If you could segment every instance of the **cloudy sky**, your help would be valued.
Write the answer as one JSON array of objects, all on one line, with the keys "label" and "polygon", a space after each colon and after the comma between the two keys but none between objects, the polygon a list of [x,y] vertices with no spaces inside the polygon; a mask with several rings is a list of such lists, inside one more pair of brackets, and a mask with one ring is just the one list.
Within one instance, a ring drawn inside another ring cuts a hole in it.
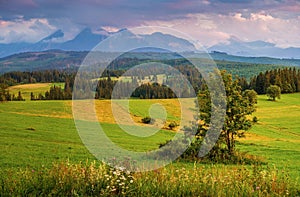
[{"label": "cloudy sky", "polygon": [[115,31],[121,28],[129,28],[150,25],[168,27],[181,31],[197,40],[205,46],[211,46],[220,42],[225,43],[232,38],[239,39],[243,41],[253,41],[260,40],[273,43],[280,47],[300,47],[300,0],[294,0],[194,0],[67,0],[0,0],[0,43],[6,43],[23,41],[28,42],[33,42],[37,41],[59,29],[64,30],[66,39],[70,39],[84,28],[89,26],[94,31],[100,28],[105,28],[106,30]]}]

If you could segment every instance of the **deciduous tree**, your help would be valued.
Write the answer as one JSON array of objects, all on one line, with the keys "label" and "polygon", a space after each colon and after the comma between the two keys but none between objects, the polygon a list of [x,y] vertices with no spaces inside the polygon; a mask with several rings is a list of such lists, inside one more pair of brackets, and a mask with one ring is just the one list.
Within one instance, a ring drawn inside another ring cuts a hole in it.
[{"label": "deciduous tree", "polygon": [[276,100],[276,98],[280,99],[281,94],[281,90],[279,86],[275,85],[271,85],[271,86],[267,88],[266,93],[268,97],[274,101]]},{"label": "deciduous tree", "polygon": [[[226,94],[226,99],[227,105],[224,125],[222,130],[218,141],[216,145],[218,154],[224,152],[229,155],[233,155],[235,150],[235,146],[236,138],[244,136],[244,131],[248,130],[251,126],[251,120],[246,117],[251,114],[255,111],[256,95],[255,91],[251,91],[243,92],[238,80],[233,80],[231,75],[223,71],[221,73],[224,82]],[[201,139],[203,135],[211,125],[210,124],[210,107],[206,107],[209,106],[214,107],[210,100],[209,92],[206,90],[200,93],[199,96],[200,120],[200,124],[198,133],[202,135],[196,139]]]}]

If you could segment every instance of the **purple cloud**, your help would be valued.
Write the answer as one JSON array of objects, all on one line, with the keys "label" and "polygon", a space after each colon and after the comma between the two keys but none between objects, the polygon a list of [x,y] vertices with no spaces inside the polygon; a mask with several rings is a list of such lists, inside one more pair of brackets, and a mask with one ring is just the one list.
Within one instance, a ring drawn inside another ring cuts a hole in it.
[{"label": "purple cloud", "polygon": [[[70,39],[75,34],[85,27],[90,27],[95,30],[103,26],[117,28],[132,27],[150,24],[168,24],[178,20],[180,25],[190,24],[189,26],[202,23],[202,36],[216,35],[223,40],[229,38],[231,35],[230,29],[245,32],[252,32],[247,29],[248,25],[238,21],[243,20],[252,25],[251,27],[255,29],[259,29],[267,26],[273,29],[278,27],[278,31],[286,27],[285,22],[286,20],[296,21],[300,19],[300,2],[295,0],[154,0],[74,0],[70,1],[64,0],[0,0],[0,21],[16,23],[23,23],[19,21],[29,21],[39,19],[47,20],[49,24],[40,29],[37,24],[35,27],[45,34],[54,29],[63,29]],[[274,27],[269,24],[262,22],[253,24],[251,17],[260,13],[276,18],[278,25]],[[9,35],[9,31],[6,26],[0,24],[2,29],[8,33],[0,35],[2,37]],[[290,37],[294,37],[299,35],[296,28],[295,32],[291,32]],[[225,26],[219,29],[213,26],[221,26],[224,24],[229,24],[234,26]],[[195,29],[195,27],[179,27],[179,29],[191,29]],[[221,20],[223,17],[227,20],[220,24],[217,20]],[[256,36],[250,35],[245,35],[248,39],[252,39]],[[211,43],[215,42],[213,36]],[[240,18],[232,18],[231,15]],[[276,29],[269,31],[276,32]],[[18,28],[13,31],[18,32]],[[192,33],[197,35],[197,31]],[[190,20],[196,17],[196,20]],[[174,27],[176,24],[170,24]],[[21,26],[14,25],[19,28]],[[27,30],[22,31],[27,33]],[[285,42],[282,39],[281,43]],[[283,34],[279,32],[278,35]]]},{"label": "purple cloud", "polygon": [[234,12],[245,12],[245,14],[253,12],[258,12],[264,10],[271,10],[285,8],[289,11],[299,11],[295,7],[300,5],[295,1],[287,1],[289,0],[279,1],[273,0],[269,1],[253,0],[255,1],[245,0],[233,0],[229,1],[225,0],[191,0],[187,1],[183,0],[159,0],[155,1],[151,0],[84,0],[61,1],[57,0],[2,0],[0,3],[0,16],[6,20],[11,20],[21,15],[26,19],[35,18],[45,18],[50,19],[67,18],[78,24],[87,26],[92,25],[110,25],[122,27],[127,26],[140,24],[148,20],[170,20],[184,17],[188,14],[199,13],[215,13],[226,14]]}]

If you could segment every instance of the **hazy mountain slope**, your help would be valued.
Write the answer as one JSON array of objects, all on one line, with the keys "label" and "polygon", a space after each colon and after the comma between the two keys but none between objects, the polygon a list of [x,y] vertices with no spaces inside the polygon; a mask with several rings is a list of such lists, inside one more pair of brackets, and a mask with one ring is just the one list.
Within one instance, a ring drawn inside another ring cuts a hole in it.
[{"label": "hazy mountain slope", "polygon": [[102,49],[105,51],[111,51],[109,52],[119,51],[123,52],[127,51],[129,45],[133,49],[134,49],[140,46],[150,47],[154,45],[155,46],[160,48],[169,49],[173,51],[194,51],[196,50],[193,44],[186,40],[171,35],[159,33],[159,32],[148,35],[137,35],[131,32],[126,29],[123,29],[118,32],[114,33],[106,32],[105,30],[97,31],[99,33],[93,33],[90,28],[85,28],[76,36],[72,39],[64,42],[64,34],[60,29],[50,35],[35,43],[20,43],[4,44],[0,44],[0,57],[4,57],[22,52],[36,52],[55,49],[55,50],[78,51],[90,51],[98,44],[109,36],[113,36],[108,41],[104,43]]},{"label": "hazy mountain slope", "polygon": [[246,42],[244,42],[236,38],[231,38],[230,40],[229,38],[229,43],[223,43],[215,45],[207,49],[210,51],[216,51],[225,52],[232,55],[241,56],[262,57],[284,58],[289,58],[300,59],[300,48],[292,48],[294,47],[286,48],[280,48],[275,46],[275,44],[262,41]]}]

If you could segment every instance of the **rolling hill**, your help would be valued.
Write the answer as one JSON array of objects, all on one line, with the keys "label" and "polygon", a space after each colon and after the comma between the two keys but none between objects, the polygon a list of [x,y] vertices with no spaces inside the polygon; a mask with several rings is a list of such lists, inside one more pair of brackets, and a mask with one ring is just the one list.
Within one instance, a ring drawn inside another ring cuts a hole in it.
[{"label": "rolling hill", "polygon": [[[75,51],[47,50],[49,51],[35,52],[31,52],[21,53],[3,58],[0,58],[0,74],[9,72],[14,71],[31,71],[42,70],[65,69],[77,69],[81,64],[84,59],[88,53],[87,51],[81,52]],[[281,59],[262,57],[244,57],[228,55],[228,54],[215,51],[209,54],[215,61],[219,68],[224,69],[225,67],[240,66],[252,68],[254,68],[250,66],[261,67],[263,68],[257,70],[263,71],[267,70],[263,67],[269,66],[270,70],[277,66],[300,66],[300,59]],[[132,59],[137,58],[142,61],[165,61],[165,63],[171,63],[175,58],[177,62],[182,56],[175,53],[171,53],[153,48],[146,48],[146,49],[131,53],[126,54],[122,57],[130,58]],[[186,53],[184,56],[195,57],[195,53]],[[205,54],[197,54],[197,57],[205,58],[208,56]],[[259,73],[255,71],[254,75]]]}]

